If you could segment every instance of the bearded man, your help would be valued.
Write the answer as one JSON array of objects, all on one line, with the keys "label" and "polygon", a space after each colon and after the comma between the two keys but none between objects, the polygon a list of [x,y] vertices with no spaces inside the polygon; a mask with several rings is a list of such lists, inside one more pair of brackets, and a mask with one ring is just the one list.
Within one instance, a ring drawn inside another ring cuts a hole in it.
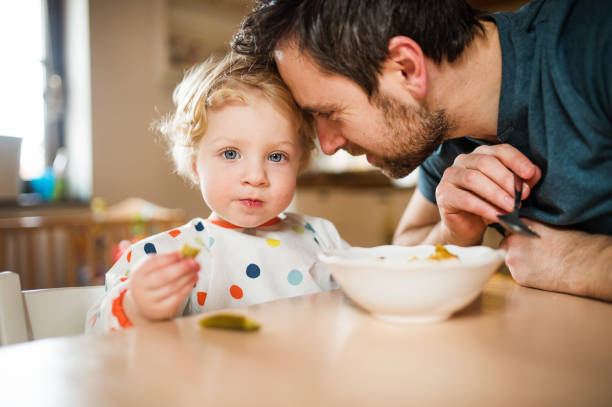
[{"label": "bearded man", "polygon": [[605,0],[537,0],[515,13],[485,14],[473,9],[464,0],[260,0],[231,43],[234,51],[258,58],[280,73],[300,106],[313,114],[322,151],[330,155],[343,148],[352,154],[366,154],[368,161],[392,177],[403,177],[420,165],[418,187],[407,207],[393,239],[395,244],[443,243],[467,246],[481,244],[485,228],[498,221],[498,215],[513,211],[515,174],[524,181],[521,217],[541,238],[508,233],[500,244],[507,252],[506,262],[514,278],[523,285],[612,301],[612,100],[612,11]]}]

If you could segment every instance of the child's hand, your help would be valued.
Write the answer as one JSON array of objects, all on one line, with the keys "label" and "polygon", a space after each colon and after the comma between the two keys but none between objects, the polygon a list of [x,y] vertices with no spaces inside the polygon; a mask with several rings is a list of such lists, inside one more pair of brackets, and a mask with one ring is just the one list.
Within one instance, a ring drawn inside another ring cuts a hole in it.
[{"label": "child's hand", "polygon": [[150,321],[166,319],[173,317],[186,297],[193,288],[198,279],[199,264],[192,258],[183,257],[180,252],[152,255],[131,273],[129,280],[129,287],[124,300],[124,310],[127,316],[133,323],[144,318]]}]

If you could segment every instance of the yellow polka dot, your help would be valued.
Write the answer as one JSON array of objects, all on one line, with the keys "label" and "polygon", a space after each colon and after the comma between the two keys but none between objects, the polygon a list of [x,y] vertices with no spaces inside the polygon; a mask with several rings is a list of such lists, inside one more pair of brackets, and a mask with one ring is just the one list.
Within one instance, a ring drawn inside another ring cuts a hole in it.
[{"label": "yellow polka dot", "polygon": [[267,240],[266,238],[266,243],[272,247],[276,247],[280,245],[280,241],[276,239],[272,239],[268,238]]},{"label": "yellow polka dot", "polygon": [[302,226],[298,225],[294,226],[293,225],[293,229],[296,233],[300,234],[303,234],[305,230]]}]

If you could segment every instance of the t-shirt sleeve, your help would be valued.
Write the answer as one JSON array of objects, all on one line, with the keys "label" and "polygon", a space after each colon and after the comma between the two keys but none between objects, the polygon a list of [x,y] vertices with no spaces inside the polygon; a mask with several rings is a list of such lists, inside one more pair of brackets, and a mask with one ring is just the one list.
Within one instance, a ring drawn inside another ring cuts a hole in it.
[{"label": "t-shirt sleeve", "polygon": [[[609,122],[612,123],[612,69],[609,67],[612,66],[612,35],[608,35],[605,45],[604,57],[605,65],[609,69],[604,69],[605,75],[604,79],[605,83],[605,98],[604,102],[607,107],[607,114]],[[608,31],[612,31],[612,30],[609,26]],[[612,137],[612,134],[609,135]]]},{"label": "t-shirt sleeve", "polygon": [[431,156],[424,162],[423,162],[419,168],[417,186],[422,195],[429,201],[435,204],[436,202],[435,191],[441,179],[439,157],[436,152]]},{"label": "t-shirt sleeve", "polygon": [[134,250],[137,247],[136,244],[129,247],[107,272],[105,276],[105,294],[93,304],[87,313],[85,331],[87,333],[99,333],[108,332],[130,324],[123,312],[122,301],[128,287],[128,277],[132,267],[133,267],[132,258]]}]

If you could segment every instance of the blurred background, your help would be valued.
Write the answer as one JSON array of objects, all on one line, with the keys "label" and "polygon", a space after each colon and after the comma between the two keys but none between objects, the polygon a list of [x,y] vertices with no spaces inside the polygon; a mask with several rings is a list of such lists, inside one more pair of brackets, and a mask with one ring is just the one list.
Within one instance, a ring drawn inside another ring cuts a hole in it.
[{"label": "blurred background", "polygon": [[[0,268],[18,271],[27,287],[84,284],[96,281],[121,248],[120,242],[133,240],[197,216],[206,217],[209,213],[198,191],[175,174],[162,142],[150,129],[151,122],[172,109],[171,93],[186,69],[212,55],[225,54],[232,36],[254,3],[250,0],[0,0],[0,169]],[[327,218],[335,223],[344,239],[353,245],[370,246],[389,243],[397,223],[413,191],[417,174],[392,182],[369,166],[365,159],[338,152],[333,158],[318,154],[311,168],[300,178],[297,194],[290,210]],[[474,0],[472,6],[489,11],[514,11],[526,1]]]}]

